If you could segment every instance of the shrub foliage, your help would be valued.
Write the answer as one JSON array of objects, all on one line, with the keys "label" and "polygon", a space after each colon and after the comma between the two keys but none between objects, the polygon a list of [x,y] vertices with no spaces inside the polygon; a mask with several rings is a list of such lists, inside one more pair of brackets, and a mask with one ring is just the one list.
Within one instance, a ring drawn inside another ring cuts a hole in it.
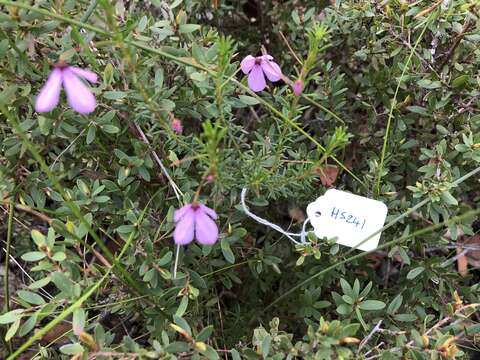
[{"label": "shrub foliage", "polygon": [[[478,269],[480,172],[480,9],[476,1],[322,1],[88,0],[0,1],[0,192],[4,256],[1,328],[3,358],[12,358],[135,359],[294,359],[421,359],[466,358],[477,350],[479,287]],[[365,254],[310,235],[308,245],[294,246],[282,235],[246,216],[239,204],[241,189],[248,188],[248,205],[256,214],[293,231],[300,231],[306,206],[327,190],[330,186],[384,202],[389,210],[379,249]],[[100,79],[92,88],[98,104],[94,112],[84,116],[71,109],[63,97],[53,112],[37,113],[34,109],[35,98],[55,63],[60,61],[96,72]],[[194,242],[177,250],[172,238],[174,210],[197,198],[217,212],[220,235],[217,244],[206,247]],[[239,66],[245,55],[261,56],[262,46],[282,68],[283,80],[269,84],[263,92],[252,93]],[[303,86],[299,97],[291,89],[295,79]],[[180,264],[174,278],[175,256]]]}]

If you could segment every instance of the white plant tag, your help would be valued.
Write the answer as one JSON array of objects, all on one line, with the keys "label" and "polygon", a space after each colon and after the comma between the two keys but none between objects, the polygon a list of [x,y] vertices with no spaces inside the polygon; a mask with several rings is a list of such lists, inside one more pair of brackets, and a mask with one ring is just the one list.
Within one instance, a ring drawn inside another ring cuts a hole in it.
[{"label": "white plant tag", "polygon": [[[387,215],[388,209],[384,203],[346,192],[334,189],[330,189],[322,196],[308,205],[306,211],[314,230],[315,235],[319,238],[337,238],[337,243],[345,246],[354,247],[371,235],[383,227]],[[378,245],[381,234],[380,232],[359,246],[358,249],[365,251],[374,250]]]}]

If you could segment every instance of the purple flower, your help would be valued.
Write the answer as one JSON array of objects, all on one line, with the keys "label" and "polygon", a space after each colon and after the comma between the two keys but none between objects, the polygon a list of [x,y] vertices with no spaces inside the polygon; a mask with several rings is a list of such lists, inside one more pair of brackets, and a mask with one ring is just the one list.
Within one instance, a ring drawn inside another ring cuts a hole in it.
[{"label": "purple flower", "polygon": [[93,94],[82,79],[85,79],[92,83],[96,83],[97,79],[97,75],[92,71],[71,66],[61,64],[55,66],[41,90],[36,99],[35,108],[36,112],[48,112],[55,108],[59,101],[61,89],[63,83],[67,97],[68,102],[73,109],[79,113],[86,114],[93,112],[96,106],[96,101]]},{"label": "purple flower", "polygon": [[295,81],[292,86],[295,96],[300,96],[302,92],[303,86],[303,81],[299,79]]},{"label": "purple flower", "polygon": [[278,64],[272,61],[273,57],[269,55],[263,55],[258,57],[254,57],[249,55],[243,59],[241,63],[241,69],[244,74],[248,74],[248,84],[251,90],[255,92],[261,91],[266,87],[266,83],[265,76],[272,82],[280,80],[282,76],[281,70]]},{"label": "purple flower", "polygon": [[174,232],[174,240],[177,245],[186,245],[193,241],[194,236],[200,244],[207,245],[212,245],[218,240],[218,228],[216,224],[213,220],[217,218],[215,211],[202,204],[188,204],[175,211],[174,218],[176,225]]},{"label": "purple flower", "polygon": [[173,118],[173,119],[171,122],[172,130],[178,134],[182,134],[183,132],[183,127],[182,122],[181,120],[177,118]]}]

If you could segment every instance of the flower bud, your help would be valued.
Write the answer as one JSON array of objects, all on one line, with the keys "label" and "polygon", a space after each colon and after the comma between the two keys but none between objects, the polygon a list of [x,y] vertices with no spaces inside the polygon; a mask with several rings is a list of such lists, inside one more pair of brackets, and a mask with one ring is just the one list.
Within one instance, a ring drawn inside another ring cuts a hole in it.
[{"label": "flower bud", "polygon": [[182,134],[183,130],[183,127],[182,122],[180,119],[176,118],[174,118],[171,123],[171,124],[173,131],[177,133],[178,134]]},{"label": "flower bud", "polygon": [[302,92],[303,88],[303,84],[304,85],[302,80],[298,79],[293,83],[292,88],[295,95],[296,96],[300,96]]},{"label": "flower bud", "polygon": [[206,182],[209,183],[211,183],[215,181],[215,175],[211,174],[210,174],[206,177]]}]

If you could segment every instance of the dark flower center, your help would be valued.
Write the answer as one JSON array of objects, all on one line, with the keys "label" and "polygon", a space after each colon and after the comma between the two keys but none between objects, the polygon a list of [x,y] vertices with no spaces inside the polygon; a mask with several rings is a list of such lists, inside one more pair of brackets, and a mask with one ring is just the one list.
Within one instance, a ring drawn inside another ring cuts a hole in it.
[{"label": "dark flower center", "polygon": [[191,204],[192,209],[195,211],[199,209],[200,207],[199,203],[195,202]]},{"label": "dark flower center", "polygon": [[53,66],[54,68],[63,69],[69,67],[69,65],[66,61],[62,60],[60,60],[60,61],[54,64]]},{"label": "dark flower center", "polygon": [[256,59],[255,57],[255,64],[257,65],[261,65],[262,58],[261,57],[257,57]]}]

